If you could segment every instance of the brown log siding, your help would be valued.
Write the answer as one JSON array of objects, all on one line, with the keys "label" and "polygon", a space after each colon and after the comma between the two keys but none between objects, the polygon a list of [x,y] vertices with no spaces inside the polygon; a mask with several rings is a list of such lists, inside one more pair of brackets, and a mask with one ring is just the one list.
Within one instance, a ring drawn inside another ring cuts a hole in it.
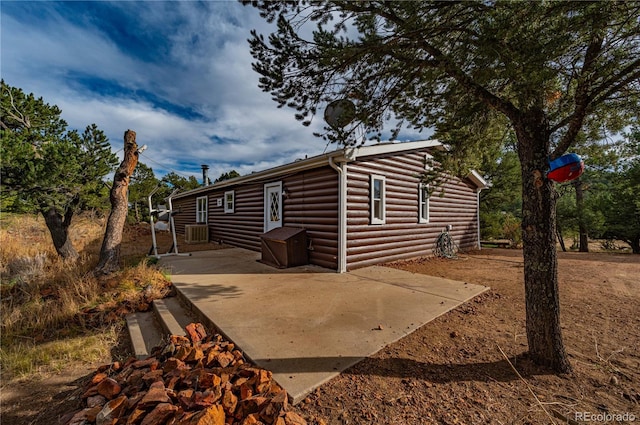
[{"label": "brown log siding", "polygon": [[[283,199],[283,226],[306,228],[310,243],[309,258],[311,264],[337,269],[338,221],[338,177],[335,171],[327,166],[316,169],[298,173],[273,180],[264,181],[217,189],[176,199],[173,203],[175,209],[179,208],[181,212],[175,216],[176,231],[184,236],[185,225],[195,223],[196,212],[196,198],[200,196],[208,196],[208,219],[210,240],[216,241],[251,250],[260,251],[261,247],[260,237],[264,232],[264,184],[281,181],[286,195]],[[224,192],[234,190],[235,202],[234,213],[224,213],[224,206],[217,206],[217,198],[223,198]]]},{"label": "brown log siding", "polygon": [[[477,194],[474,186],[469,182],[454,178],[443,185],[444,192],[441,197],[438,190],[429,199],[429,223],[419,223],[419,176],[424,170],[425,151],[374,158],[364,158],[348,165],[347,214],[347,269],[350,270],[374,264],[431,254],[436,239],[447,223],[453,226],[451,234],[462,250],[477,246]],[[371,175],[385,176],[385,193],[386,215],[384,224],[370,224],[370,181]]]}]

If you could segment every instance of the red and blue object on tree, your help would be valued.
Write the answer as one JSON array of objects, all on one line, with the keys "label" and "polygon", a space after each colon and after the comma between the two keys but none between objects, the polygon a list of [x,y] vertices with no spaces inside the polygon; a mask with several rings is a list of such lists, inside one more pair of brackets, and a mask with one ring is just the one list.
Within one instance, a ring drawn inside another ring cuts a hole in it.
[{"label": "red and blue object on tree", "polygon": [[584,171],[584,163],[578,155],[574,153],[566,154],[550,162],[550,170],[547,175],[549,179],[559,183],[561,183],[577,179]]}]

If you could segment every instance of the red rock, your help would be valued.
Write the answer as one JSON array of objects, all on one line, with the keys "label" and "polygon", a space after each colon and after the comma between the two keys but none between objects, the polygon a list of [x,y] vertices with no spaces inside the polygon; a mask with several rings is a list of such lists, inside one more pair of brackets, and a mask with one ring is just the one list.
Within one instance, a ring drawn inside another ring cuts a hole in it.
[{"label": "red rock", "polygon": [[246,415],[253,413],[257,413],[261,411],[264,406],[265,408],[267,401],[268,403],[268,398],[261,396],[253,396],[241,401],[242,411],[243,414]]},{"label": "red rock", "polygon": [[70,417],[65,416],[62,418],[60,423],[67,425],[84,425],[86,422],[87,413],[90,409],[86,408],[82,410],[70,415]]},{"label": "red rock", "polygon": [[93,396],[97,395],[98,393],[97,385],[93,385],[86,390],[81,397],[83,399]]},{"label": "red rock", "polygon": [[195,392],[191,399],[192,402],[195,408],[198,408],[198,410],[208,407],[212,405],[222,398],[222,391],[220,387],[214,387],[214,388],[207,390],[204,392]]},{"label": "red rock", "polygon": [[96,373],[93,377],[91,381],[92,384],[97,384],[99,383],[108,377],[107,373],[101,372],[100,373]]},{"label": "red rock", "polygon": [[201,323],[191,323],[185,327],[185,329],[190,339],[195,344],[199,342],[207,336],[206,331]]},{"label": "red rock", "polygon": [[104,406],[104,405],[107,401],[105,397],[101,395],[94,395],[96,396],[92,396],[88,397],[86,401],[87,407],[91,408],[99,405],[100,406]]},{"label": "red rock", "polygon": [[164,384],[162,381],[157,381],[152,383],[148,391],[138,404],[138,406],[144,408],[148,407],[152,405],[163,403],[169,403],[170,399],[166,392]]},{"label": "red rock", "polygon": [[149,357],[149,358],[142,360],[138,360],[132,363],[131,366],[132,367],[136,369],[139,369],[147,367],[151,367],[153,364],[158,362],[156,358],[154,357]]},{"label": "red rock", "polygon": [[253,386],[248,383],[243,383],[240,387],[240,400],[244,400],[252,396],[253,396]]},{"label": "red rock", "polygon": [[170,342],[175,345],[180,345],[191,342],[189,340],[189,339],[183,336],[179,335],[171,335],[170,338]]},{"label": "red rock", "polygon": [[230,391],[225,391],[223,395],[221,403],[225,411],[228,415],[233,416],[235,412],[238,402],[237,396]]},{"label": "red rock", "polygon": [[204,362],[207,367],[214,367],[217,361],[216,359],[220,352],[218,349],[212,348],[207,351],[207,356],[205,361]]},{"label": "red rock", "polygon": [[167,423],[170,418],[175,415],[179,408],[169,403],[160,403],[149,413],[145,416],[140,425],[156,425],[163,424]]},{"label": "red rock", "polygon": [[217,387],[221,386],[222,382],[222,381],[221,377],[215,374],[213,374],[212,379],[212,386]]},{"label": "red rock", "polygon": [[161,369],[157,369],[159,370],[153,370],[148,372],[142,376],[142,380],[148,385],[150,385],[154,382],[158,381],[162,381],[163,374],[163,370]]},{"label": "red rock", "polygon": [[286,391],[282,390],[274,396],[271,399],[266,407],[261,411],[261,416],[270,420],[267,422],[272,422],[275,418],[279,416],[287,410],[288,406],[288,397]]},{"label": "red rock", "polygon": [[284,421],[285,425],[307,425],[307,421],[295,412],[287,412],[284,416]]},{"label": "red rock", "polygon": [[177,369],[182,369],[186,368],[186,366],[184,362],[178,359],[171,357],[173,358],[170,358],[165,361],[163,369],[165,374]]},{"label": "red rock", "polygon": [[226,417],[222,406],[218,405],[213,405],[195,415],[189,417],[188,420],[180,421],[180,425],[225,425],[225,421]]},{"label": "red rock", "polygon": [[258,371],[257,379],[255,387],[256,393],[260,393],[259,394],[267,392],[271,388],[271,384],[272,372],[262,369]]},{"label": "red rock", "polygon": [[108,402],[96,416],[96,425],[104,425],[109,424],[118,419],[122,414],[128,405],[128,401],[127,397],[123,395],[119,397]]},{"label": "red rock", "polygon": [[234,354],[232,354],[228,352],[222,352],[216,356],[216,360],[219,364],[220,366],[224,368],[230,365],[235,359],[233,355]]},{"label": "red rock", "polygon": [[140,409],[136,408],[129,416],[126,421],[126,425],[136,425],[140,423],[147,413],[147,411],[143,409]]},{"label": "red rock", "polygon": [[175,355],[175,359],[176,358],[182,361],[184,361],[190,354],[192,350],[193,352],[193,347],[187,346],[181,346]]},{"label": "red rock", "polygon": [[254,413],[245,417],[243,421],[242,420],[241,425],[255,425],[262,424],[262,423],[259,419],[259,415],[258,415]]},{"label": "red rock", "polygon": [[89,408],[89,409],[86,413],[86,419],[90,422],[95,422],[98,414],[103,408],[103,406],[99,405]]},{"label": "red rock", "polygon": [[190,352],[188,355],[184,360],[186,362],[192,363],[204,358],[204,354],[202,350],[198,347],[194,347]]},{"label": "red rock", "polygon": [[98,384],[97,388],[97,392],[105,397],[109,400],[114,399],[121,391],[121,386],[114,379],[110,378],[106,378]]}]

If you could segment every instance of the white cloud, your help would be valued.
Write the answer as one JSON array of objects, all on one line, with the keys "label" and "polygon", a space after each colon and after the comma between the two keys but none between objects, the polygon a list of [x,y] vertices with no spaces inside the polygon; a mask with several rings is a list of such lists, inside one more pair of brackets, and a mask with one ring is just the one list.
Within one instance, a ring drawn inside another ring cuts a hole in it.
[{"label": "white cloud", "polygon": [[[115,2],[107,5],[134,19],[139,36],[160,37],[165,42],[155,61],[153,52],[147,52],[142,59],[126,45],[119,45],[108,31],[95,26],[96,20],[110,17],[81,14],[76,17],[61,13],[46,3],[38,4],[45,12],[36,20],[2,12],[2,73],[7,83],[43,97],[48,103],[58,105],[63,111],[63,118],[74,128],[82,129],[93,122],[106,132],[115,151],[122,149],[124,131],[131,128],[137,132],[138,142],[150,146],[140,159],[162,174],[172,170],[200,177],[200,164],[206,163],[211,166],[210,177],[214,178],[223,172],[234,169],[243,174],[279,165],[301,157],[319,154],[325,149],[325,142],[311,135],[323,127],[322,118],[317,116],[309,129],[295,120],[291,109],[278,109],[268,93],[263,93],[257,86],[259,76],[251,68],[252,61],[247,40],[253,27],[266,34],[270,26],[262,20],[254,9],[235,2]],[[77,84],[77,75],[95,78],[129,89],[113,93],[103,88]],[[180,113],[181,109],[196,111],[200,117]],[[82,10],[82,3],[73,3],[73,11]],[[20,7],[20,3],[12,3],[13,10]]]}]

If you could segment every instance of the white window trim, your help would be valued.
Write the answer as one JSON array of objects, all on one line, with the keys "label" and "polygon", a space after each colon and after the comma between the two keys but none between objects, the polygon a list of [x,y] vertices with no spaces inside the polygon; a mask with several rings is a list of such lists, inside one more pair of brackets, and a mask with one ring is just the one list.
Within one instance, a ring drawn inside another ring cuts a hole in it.
[{"label": "white window trim", "polygon": [[[386,220],[386,181],[385,176],[377,175],[370,175],[370,224],[375,225],[385,224]],[[374,194],[374,185],[376,180],[382,181],[381,194],[380,193],[381,208],[381,212],[382,218],[375,217],[374,208],[375,203]]]},{"label": "white window trim", "polygon": [[[226,191],[224,194],[223,205],[224,203],[224,213],[234,213],[235,207],[235,194],[233,190],[231,191]],[[227,200],[227,196],[231,194],[231,206],[229,206],[229,202]]]},{"label": "white window trim", "polygon": [[[208,196],[196,197],[196,224],[208,224]],[[204,200],[204,209],[200,209],[201,201]],[[204,220],[201,219],[204,218]]]},{"label": "white window trim", "polygon": [[426,153],[424,159],[424,168],[426,171],[430,171],[432,168],[431,163],[434,157],[430,154]]},{"label": "white window trim", "polygon": [[[418,211],[419,223],[429,223],[430,209],[430,196],[426,193],[426,199],[422,197],[425,195],[424,190],[429,188],[428,184],[420,183],[418,186]],[[425,215],[425,211],[426,213],[426,218]],[[426,206],[426,208],[422,207]]]}]

